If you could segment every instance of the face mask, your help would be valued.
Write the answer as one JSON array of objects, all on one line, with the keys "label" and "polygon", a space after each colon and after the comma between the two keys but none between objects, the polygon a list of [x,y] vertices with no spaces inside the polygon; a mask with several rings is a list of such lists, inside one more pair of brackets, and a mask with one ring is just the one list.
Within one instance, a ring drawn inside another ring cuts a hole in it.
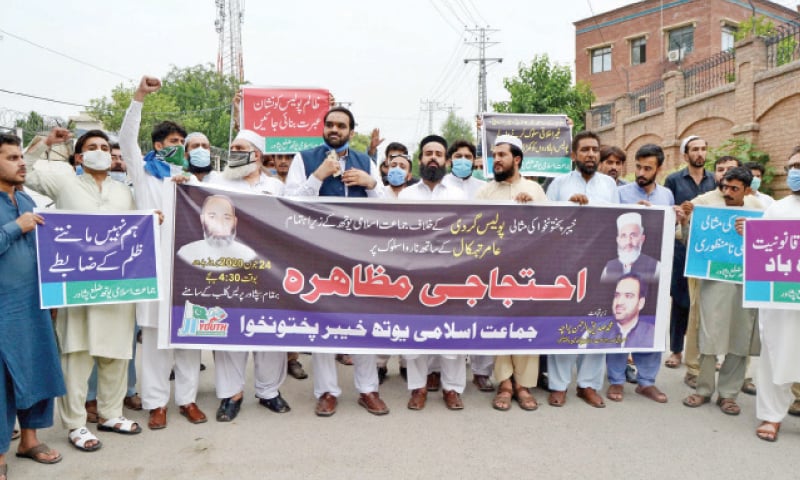
[{"label": "face mask", "polygon": [[406,179],[407,173],[401,168],[397,167],[393,167],[388,170],[387,179],[390,185],[395,186],[400,186],[406,183]]},{"label": "face mask", "polygon": [[791,191],[796,192],[800,191],[800,169],[790,169],[787,176],[787,185]]},{"label": "face mask", "polygon": [[194,149],[189,152],[189,160],[190,164],[196,167],[200,168],[204,168],[209,166],[211,162],[210,150],[200,147]]},{"label": "face mask", "polygon": [[98,171],[104,171],[109,169],[111,165],[111,157],[109,152],[101,150],[93,150],[82,153],[83,163],[87,168]]},{"label": "face mask", "polygon": [[463,179],[469,178],[472,173],[472,169],[473,165],[472,161],[465,158],[454,158],[452,166],[452,173],[457,177]]},{"label": "face mask", "polygon": [[109,177],[119,182],[124,183],[125,183],[126,179],[126,174],[125,172],[117,171],[112,171],[108,172]]},{"label": "face mask", "polygon": [[751,188],[755,191],[758,191],[761,184],[761,178],[757,177],[753,177],[751,184]]},{"label": "face mask", "polygon": [[246,165],[255,161],[255,157],[254,152],[248,151],[230,151],[229,153],[228,166],[232,168],[238,167]]},{"label": "face mask", "polygon": [[277,170],[274,168],[268,168],[267,171],[268,175],[273,176],[273,177],[277,176]]},{"label": "face mask", "polygon": [[83,175],[84,173],[84,171],[82,165],[78,165],[75,170],[76,171],[76,175]]},{"label": "face mask", "polygon": [[166,147],[160,150],[156,154],[157,158],[161,159],[168,163],[181,167],[185,167],[184,148],[182,145],[178,145],[179,146]]},{"label": "face mask", "polygon": [[486,179],[483,169],[477,169],[472,171],[472,176],[477,179],[480,180],[485,181]]}]

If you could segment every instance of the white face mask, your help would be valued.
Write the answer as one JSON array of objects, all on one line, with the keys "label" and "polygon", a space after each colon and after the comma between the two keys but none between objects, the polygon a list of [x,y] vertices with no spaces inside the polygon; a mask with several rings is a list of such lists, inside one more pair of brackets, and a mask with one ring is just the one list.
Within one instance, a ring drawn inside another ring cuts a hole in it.
[{"label": "white face mask", "polygon": [[83,161],[83,165],[88,168],[97,171],[104,171],[110,168],[112,159],[109,152],[101,150],[93,150],[82,153]]}]

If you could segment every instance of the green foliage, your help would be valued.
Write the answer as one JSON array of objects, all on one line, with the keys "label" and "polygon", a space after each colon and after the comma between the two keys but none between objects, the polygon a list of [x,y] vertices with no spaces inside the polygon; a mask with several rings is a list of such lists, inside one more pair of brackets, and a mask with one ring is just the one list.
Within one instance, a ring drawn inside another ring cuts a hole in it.
[{"label": "green foliage", "polygon": [[[763,15],[751,17],[741,22],[738,26],[734,36],[735,41],[737,42],[754,35],[768,37],[777,34],[778,30],[774,23]],[[793,36],[788,36],[779,41],[775,46],[775,66],[780,66],[793,61],[795,52],[798,42]]]},{"label": "green foliage", "polygon": [[14,128],[21,128],[23,131],[23,145],[28,145],[36,134],[46,135],[54,127],[65,124],[65,122],[60,119],[52,117],[45,117],[34,111],[30,111],[26,119],[19,119],[15,121]]},{"label": "green foliage", "polygon": [[585,126],[585,113],[590,107],[595,98],[588,84],[580,82],[573,86],[571,72],[568,66],[551,63],[550,58],[546,55],[536,55],[530,65],[520,63],[517,76],[504,79],[504,86],[510,95],[511,101],[492,103],[495,111],[501,113],[535,113],[539,114],[556,113],[566,114],[574,121],[574,131],[582,131]]},{"label": "green foliage", "polygon": [[356,151],[363,152],[367,152],[370,142],[370,135],[361,134],[356,131],[353,136],[349,142],[352,149]]},{"label": "green foliage", "polygon": [[770,159],[768,154],[758,149],[756,145],[744,139],[736,138],[725,140],[719,147],[709,149],[709,153],[705,164],[706,170],[714,171],[714,163],[716,159],[722,156],[729,155],[737,158],[744,164],[752,162],[757,162],[765,167],[765,172],[762,179],[762,186],[759,191],[768,194],[772,194],[772,189],[769,187],[775,175],[775,170],[769,163]]},{"label": "green foliage", "polygon": [[443,123],[441,127],[441,136],[445,138],[450,146],[456,140],[464,139],[474,144],[475,142],[475,137],[472,124],[468,121],[455,115],[455,113],[450,112],[447,118]]},{"label": "green foliage", "polygon": [[[227,150],[229,137],[231,100],[239,87],[239,82],[234,78],[218,74],[211,64],[180,68],[174,66],[162,79],[163,86],[158,92],[148,95],[144,103],[139,141],[145,151],[150,148],[150,135],[153,125],[164,120],[171,120],[180,123],[188,132],[199,131],[207,135],[212,145]],[[104,127],[111,131],[118,131],[136,88],[121,84],[113,89],[110,96],[91,100],[89,112],[103,123]]]}]

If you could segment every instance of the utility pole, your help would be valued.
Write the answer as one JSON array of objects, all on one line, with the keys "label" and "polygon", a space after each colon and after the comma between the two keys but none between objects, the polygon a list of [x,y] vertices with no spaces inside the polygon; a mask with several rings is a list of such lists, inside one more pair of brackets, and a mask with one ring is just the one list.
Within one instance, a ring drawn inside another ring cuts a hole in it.
[{"label": "utility pole", "polygon": [[431,134],[433,133],[433,118],[434,112],[442,111],[446,111],[453,113],[459,108],[454,105],[447,105],[443,103],[433,100],[427,99],[425,100],[421,100],[421,104],[420,111],[428,113],[428,133]]},{"label": "utility pole", "polygon": [[495,62],[502,63],[503,58],[486,58],[486,47],[494,45],[500,42],[490,42],[488,34],[496,32],[499,30],[482,27],[480,28],[467,29],[468,32],[476,36],[476,40],[466,43],[478,47],[479,56],[476,58],[470,58],[464,59],[464,63],[477,62],[479,67],[478,86],[478,113],[488,112],[488,107],[486,78],[487,74],[486,67],[487,65]]}]

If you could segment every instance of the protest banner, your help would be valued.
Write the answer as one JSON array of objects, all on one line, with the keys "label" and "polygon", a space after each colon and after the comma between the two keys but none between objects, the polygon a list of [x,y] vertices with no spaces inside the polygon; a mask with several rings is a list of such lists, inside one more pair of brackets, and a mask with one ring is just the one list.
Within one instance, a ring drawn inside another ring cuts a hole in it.
[{"label": "protest banner", "polygon": [[554,177],[571,171],[572,163],[570,155],[571,141],[571,130],[564,115],[504,114],[484,113],[482,117],[482,139],[484,158],[484,173],[488,179],[493,177],[493,162],[492,149],[497,135],[514,135],[522,142],[523,158],[520,168],[520,173],[525,176],[537,176]]},{"label": "protest banner", "polygon": [[687,252],[685,269],[684,273],[687,277],[736,283],[743,283],[743,252],[744,248],[743,237],[735,231],[735,222],[737,217],[760,218],[764,212],[732,207],[720,207],[694,206],[687,242]]},{"label": "protest banner", "polygon": [[36,210],[44,219],[44,225],[37,225],[36,234],[41,304],[42,308],[84,305],[124,303],[159,300],[159,267],[153,212],[127,212],[123,214],[83,213],[49,210]]},{"label": "protest banner", "polygon": [[292,88],[272,88],[242,87],[241,128],[254,131],[265,138],[265,148],[267,153],[293,153],[318,146],[322,143],[323,123],[324,117],[329,109],[329,91],[322,89]]},{"label": "protest banner", "polygon": [[[663,351],[668,320],[674,213],[669,209],[634,206],[612,207],[461,203],[420,203],[311,199],[301,200],[224,191],[200,186],[179,185],[175,190],[175,210],[192,214],[166,215],[176,223],[164,226],[174,232],[171,291],[160,334],[161,345],[180,348],[346,352],[411,352],[534,353],[590,351]],[[649,259],[647,272],[632,268],[639,278],[632,303],[614,302],[623,265],[618,270],[617,217],[629,211],[640,213],[646,236],[640,256]],[[638,317],[638,330],[647,332],[643,342],[624,346],[614,315]],[[224,226],[205,215],[227,207]]]},{"label": "protest banner", "polygon": [[744,249],[744,306],[750,308],[800,309],[800,220],[775,220],[755,219],[745,222]]}]

